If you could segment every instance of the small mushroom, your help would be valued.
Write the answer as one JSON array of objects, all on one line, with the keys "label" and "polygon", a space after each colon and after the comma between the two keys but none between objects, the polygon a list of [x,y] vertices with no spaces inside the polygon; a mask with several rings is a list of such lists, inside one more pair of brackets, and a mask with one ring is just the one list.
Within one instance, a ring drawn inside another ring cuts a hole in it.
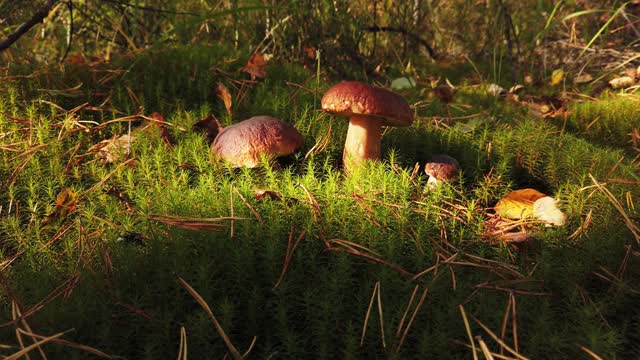
[{"label": "small mushroom", "polygon": [[381,150],[382,126],[410,126],[413,122],[413,114],[409,105],[402,96],[385,89],[360,82],[349,81],[336,84],[327,91],[321,101],[323,111],[339,116],[349,117],[349,124],[343,156],[343,163],[346,170],[367,160],[380,160]]},{"label": "small mushroom", "polygon": [[497,203],[494,208],[497,214],[503,218],[514,219],[521,219],[532,218],[540,220],[550,225],[560,226],[565,224],[567,217],[557,206],[557,200],[534,189],[528,188],[514,191],[508,194]]},{"label": "small mushroom", "polygon": [[291,125],[273,117],[267,116],[256,116],[233,125],[223,128],[213,142],[211,146],[211,159],[223,159],[229,162],[235,167],[245,167],[252,168],[259,165],[261,156],[268,156],[277,157],[289,155],[303,144],[303,136]]},{"label": "small mushroom", "polygon": [[459,162],[454,158],[450,156],[442,154],[434,155],[433,154],[431,162],[426,163],[424,171],[429,177],[426,184],[431,188],[434,188],[438,185],[444,182],[451,182],[459,177],[461,168]]}]

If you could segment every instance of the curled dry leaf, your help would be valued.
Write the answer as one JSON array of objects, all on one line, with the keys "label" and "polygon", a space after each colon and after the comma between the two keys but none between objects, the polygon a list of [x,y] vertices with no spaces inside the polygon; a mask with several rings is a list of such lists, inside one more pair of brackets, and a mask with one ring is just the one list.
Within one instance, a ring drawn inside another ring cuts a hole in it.
[{"label": "curled dry leaf", "polygon": [[493,83],[489,85],[487,89],[487,93],[492,96],[497,97],[505,96],[508,94],[507,93],[506,89],[505,89],[499,85]]},{"label": "curled dry leaf", "polygon": [[590,82],[594,79],[593,78],[590,74],[586,73],[584,73],[574,77],[573,82],[576,84],[581,84]]},{"label": "curled dry leaf", "polygon": [[93,146],[90,150],[96,148],[101,160],[106,163],[114,163],[118,162],[127,156],[130,152],[131,148],[131,144],[135,139],[134,137],[127,134],[107,140],[105,140]]},{"label": "curled dry leaf", "polygon": [[218,83],[215,90],[217,97],[221,99],[224,103],[226,110],[229,115],[231,115],[232,105],[232,97],[229,91],[224,84],[220,83]]},{"label": "curled dry leaf", "polygon": [[248,62],[246,66],[244,66],[241,70],[249,74],[252,81],[258,78],[264,78],[266,75],[266,61],[262,54],[255,52],[251,57]]},{"label": "curled dry leaf", "polygon": [[508,194],[495,205],[494,209],[499,216],[509,219],[535,219],[543,221],[548,224],[559,226],[564,225],[567,218],[565,214],[558,209],[556,200],[534,189],[529,188],[514,191]]},{"label": "curled dry leaf", "polygon": [[254,196],[256,200],[262,200],[266,198],[267,198],[271,200],[282,200],[283,196],[282,194],[276,191],[261,189],[257,189],[255,190],[254,191]]},{"label": "curled dry leaf", "polygon": [[609,85],[614,89],[621,89],[630,87],[636,84],[636,80],[634,77],[628,76],[622,76],[624,77],[619,77],[611,80],[609,81]]}]

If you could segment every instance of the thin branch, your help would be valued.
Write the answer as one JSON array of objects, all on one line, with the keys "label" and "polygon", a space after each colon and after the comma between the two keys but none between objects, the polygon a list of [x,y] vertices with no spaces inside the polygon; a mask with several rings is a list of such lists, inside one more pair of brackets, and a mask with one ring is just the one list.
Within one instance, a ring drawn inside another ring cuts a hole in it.
[{"label": "thin branch", "polygon": [[380,32],[393,32],[402,34],[409,37],[413,39],[419,43],[424,46],[429,54],[434,60],[437,59],[436,53],[427,40],[423,39],[419,35],[412,33],[405,29],[396,27],[373,25],[375,26],[369,26],[364,28],[364,30],[375,33]]},{"label": "thin branch", "polygon": [[57,0],[48,0],[46,5],[45,5],[32,16],[29,20],[18,27],[15,32],[9,35],[4,41],[0,42],[0,51],[7,49],[34,26],[44,20],[52,9]]},{"label": "thin branch", "polygon": [[186,12],[174,11],[163,9],[129,3],[125,1],[113,0],[102,0],[105,2],[121,5],[138,9],[145,11],[160,13],[179,15],[196,16],[200,16],[202,15],[197,13],[191,12]]}]

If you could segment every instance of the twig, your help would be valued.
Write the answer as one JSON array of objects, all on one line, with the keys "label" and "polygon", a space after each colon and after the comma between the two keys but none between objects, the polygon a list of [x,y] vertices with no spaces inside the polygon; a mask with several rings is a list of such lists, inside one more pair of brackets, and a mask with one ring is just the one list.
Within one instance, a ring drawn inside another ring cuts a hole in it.
[{"label": "twig", "polygon": [[128,3],[128,2],[116,0],[102,0],[105,2],[116,4],[138,9],[145,11],[160,13],[179,15],[194,16],[202,16],[202,14],[191,12],[185,12],[175,11],[157,8]]},{"label": "twig", "polygon": [[382,26],[375,25],[369,26],[364,28],[364,30],[375,33],[380,32],[393,32],[402,34],[409,37],[413,39],[425,47],[432,59],[437,60],[437,56],[434,50],[431,46],[427,40],[421,38],[419,35],[412,33],[405,29],[400,27]]},{"label": "twig", "polygon": [[8,48],[27,32],[35,25],[42,22],[46,18],[53,7],[57,0],[48,0],[46,5],[45,5],[32,16],[28,21],[24,23],[13,33],[8,36],[4,41],[0,42],[0,52]]},{"label": "twig", "polygon": [[413,322],[425,299],[428,292],[429,287],[425,287],[425,288],[415,309],[404,331],[402,336],[396,349],[396,353],[399,353],[400,350],[408,333]]}]

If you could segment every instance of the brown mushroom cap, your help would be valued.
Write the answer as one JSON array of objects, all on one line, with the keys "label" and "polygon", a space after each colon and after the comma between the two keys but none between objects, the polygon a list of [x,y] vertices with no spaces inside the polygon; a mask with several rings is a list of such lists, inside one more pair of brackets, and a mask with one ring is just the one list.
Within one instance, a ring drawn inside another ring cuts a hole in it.
[{"label": "brown mushroom cap", "polygon": [[380,125],[385,126],[410,126],[413,122],[413,114],[407,101],[401,96],[391,91],[364,83],[355,81],[346,81],[337,84],[332,87],[326,92],[321,101],[323,110],[336,115],[348,117],[352,115],[360,115],[376,117],[382,120]]},{"label": "brown mushroom cap", "polygon": [[256,167],[260,162],[260,156],[265,155],[276,157],[288,155],[292,153],[303,144],[303,137],[293,126],[278,119],[268,116],[256,116],[233,125],[223,128],[211,145],[211,152],[212,158],[221,158],[229,162],[235,167]]},{"label": "brown mushroom cap", "polygon": [[424,170],[426,174],[430,176],[429,181],[433,183],[437,183],[437,181],[449,181],[458,177],[461,168],[459,162],[454,158],[450,156],[442,154],[434,155],[433,154],[431,162],[426,163]]}]

